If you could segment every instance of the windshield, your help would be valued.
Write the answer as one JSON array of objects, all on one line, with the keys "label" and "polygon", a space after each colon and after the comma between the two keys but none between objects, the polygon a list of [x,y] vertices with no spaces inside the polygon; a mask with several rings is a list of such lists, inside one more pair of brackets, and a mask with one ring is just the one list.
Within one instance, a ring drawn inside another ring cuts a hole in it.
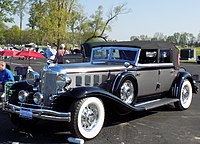
[{"label": "windshield", "polygon": [[103,62],[108,61],[123,62],[128,61],[132,63],[135,63],[137,59],[137,56],[139,52],[139,50],[138,48],[122,47],[96,47],[98,48],[93,48],[92,50],[91,61],[94,62]]}]

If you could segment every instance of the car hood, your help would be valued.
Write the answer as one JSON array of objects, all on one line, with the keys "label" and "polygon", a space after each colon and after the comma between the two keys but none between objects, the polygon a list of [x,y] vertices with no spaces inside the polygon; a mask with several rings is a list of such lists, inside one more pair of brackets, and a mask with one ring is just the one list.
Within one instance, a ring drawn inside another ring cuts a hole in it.
[{"label": "car hood", "polygon": [[100,63],[96,64],[86,63],[73,63],[71,64],[57,64],[46,67],[46,70],[51,71],[52,71],[65,74],[68,73],[68,74],[79,73],[97,72],[104,71],[111,71],[120,70],[124,70],[125,68],[123,64],[112,64],[114,63],[107,64],[103,63],[105,64]]}]

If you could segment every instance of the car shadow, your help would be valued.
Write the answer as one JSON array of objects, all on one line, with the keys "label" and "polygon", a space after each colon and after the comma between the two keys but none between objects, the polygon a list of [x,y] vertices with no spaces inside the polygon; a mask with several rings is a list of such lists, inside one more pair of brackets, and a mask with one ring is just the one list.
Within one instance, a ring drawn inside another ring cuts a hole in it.
[{"label": "car shadow", "polygon": [[67,123],[63,123],[53,122],[49,121],[41,120],[35,125],[33,125],[27,129],[20,129],[15,126],[7,119],[8,122],[6,123],[9,123],[9,127],[5,129],[5,130],[7,134],[1,134],[0,139],[0,143],[6,144],[21,143],[66,143],[68,142],[67,138],[72,136],[68,130]]},{"label": "car shadow", "polygon": [[138,119],[148,116],[155,114],[159,112],[172,112],[177,111],[174,106],[175,105],[170,104],[168,105],[163,106],[150,110],[146,111],[142,111],[136,112],[135,111],[131,112],[128,114],[124,115],[120,115],[112,113],[108,116],[106,117],[109,117],[106,121],[104,125],[104,127],[107,127],[120,124],[121,123],[123,123],[136,120],[137,119]]},{"label": "car shadow", "polygon": [[[0,136],[0,143],[10,143],[12,144],[13,142],[20,143],[66,143],[68,142],[67,138],[71,136],[67,122],[55,122],[51,121],[41,120],[35,125],[34,125],[28,129],[17,129],[7,118],[7,124],[9,124],[9,126],[6,130],[9,135],[6,135]],[[105,122],[104,127],[108,127],[131,121],[155,114],[159,112],[167,112],[176,110],[172,107],[168,106],[162,106],[164,107],[157,108],[150,111],[134,112],[125,115],[121,115],[113,114],[109,115],[109,119],[107,117]]]}]

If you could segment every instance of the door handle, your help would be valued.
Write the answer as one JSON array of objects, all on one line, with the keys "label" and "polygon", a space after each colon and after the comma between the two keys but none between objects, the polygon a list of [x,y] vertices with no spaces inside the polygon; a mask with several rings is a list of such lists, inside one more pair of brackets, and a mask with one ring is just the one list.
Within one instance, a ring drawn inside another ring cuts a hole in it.
[{"label": "door handle", "polygon": [[159,70],[158,73],[159,76],[161,74],[161,70]]},{"label": "door handle", "polygon": [[134,76],[138,77],[142,74],[140,73],[138,73]]},{"label": "door handle", "polygon": [[174,73],[175,71],[176,70],[171,70],[170,74],[171,73]]}]

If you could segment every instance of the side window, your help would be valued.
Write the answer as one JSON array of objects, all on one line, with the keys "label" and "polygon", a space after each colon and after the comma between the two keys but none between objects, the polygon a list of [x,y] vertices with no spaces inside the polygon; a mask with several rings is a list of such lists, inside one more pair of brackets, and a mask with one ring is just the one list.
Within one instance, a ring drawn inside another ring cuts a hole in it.
[{"label": "side window", "polygon": [[172,55],[171,50],[160,50],[159,64],[160,63],[171,63],[172,62],[171,55],[171,53]]},{"label": "side window", "polygon": [[158,60],[158,50],[150,49],[151,50],[143,49],[142,48],[139,59],[139,63],[144,64],[153,63],[157,63],[158,62],[157,58]]},{"label": "side window", "polygon": [[115,50],[115,48],[112,52],[112,59],[120,59],[119,50]]},{"label": "side window", "polygon": [[116,59],[125,60],[134,61],[135,59],[136,54],[137,52],[136,51],[126,50],[113,50],[112,53],[112,59]]}]

